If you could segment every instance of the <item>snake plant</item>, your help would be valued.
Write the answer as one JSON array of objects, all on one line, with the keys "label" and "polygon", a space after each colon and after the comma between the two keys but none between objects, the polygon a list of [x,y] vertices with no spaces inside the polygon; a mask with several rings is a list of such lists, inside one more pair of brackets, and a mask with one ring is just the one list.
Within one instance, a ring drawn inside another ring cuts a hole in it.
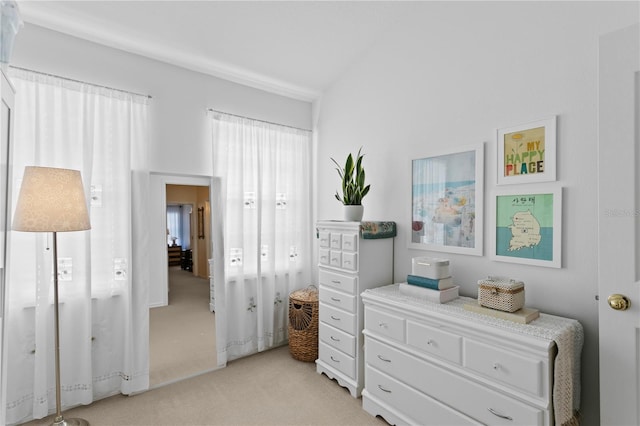
[{"label": "snake plant", "polygon": [[370,185],[365,185],[365,172],[362,163],[363,155],[361,155],[362,146],[357,153],[357,157],[355,163],[351,152],[347,157],[344,168],[333,158],[330,159],[337,165],[336,169],[342,181],[342,198],[337,190],[334,198],[346,205],[361,205],[362,200],[370,189]]}]

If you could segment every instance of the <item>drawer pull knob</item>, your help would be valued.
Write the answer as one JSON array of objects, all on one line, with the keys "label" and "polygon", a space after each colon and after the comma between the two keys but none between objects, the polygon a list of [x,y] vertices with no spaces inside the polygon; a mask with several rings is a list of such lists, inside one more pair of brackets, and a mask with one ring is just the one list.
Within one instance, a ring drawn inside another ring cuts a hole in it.
[{"label": "drawer pull knob", "polygon": [[388,324],[383,322],[379,322],[379,327],[386,328],[388,328]]},{"label": "drawer pull knob", "polygon": [[331,319],[338,321],[341,319],[337,317],[334,317],[332,314],[331,316]]},{"label": "drawer pull knob", "polygon": [[336,359],[332,356],[330,356],[330,359],[334,362],[340,363],[339,362],[341,361],[337,359]]},{"label": "drawer pull knob", "polygon": [[391,360],[389,359],[387,359],[380,355],[377,355],[377,357],[381,360],[385,362],[391,362]]},{"label": "drawer pull knob", "polygon": [[386,389],[380,385],[378,385],[378,388],[384,392],[389,393],[393,393],[391,392],[393,391]]},{"label": "drawer pull knob", "polygon": [[339,280],[332,280],[331,282],[335,284],[341,284],[341,281]]},{"label": "drawer pull knob", "polygon": [[331,300],[335,302],[340,302],[341,300],[341,299],[333,297],[331,297]]},{"label": "drawer pull knob", "polygon": [[340,339],[333,337],[335,336],[330,336],[331,340],[338,342],[340,341]]},{"label": "drawer pull knob", "polygon": [[493,365],[493,369],[496,370],[498,370],[500,368],[500,364],[498,363],[494,363]]},{"label": "drawer pull knob", "polygon": [[488,408],[489,413],[490,412],[494,415],[503,419],[509,420],[513,420],[513,418],[509,416],[502,414],[498,413],[498,412],[491,408]]},{"label": "drawer pull knob", "polygon": [[433,345],[435,343],[432,339],[428,339],[427,341],[427,345]]}]

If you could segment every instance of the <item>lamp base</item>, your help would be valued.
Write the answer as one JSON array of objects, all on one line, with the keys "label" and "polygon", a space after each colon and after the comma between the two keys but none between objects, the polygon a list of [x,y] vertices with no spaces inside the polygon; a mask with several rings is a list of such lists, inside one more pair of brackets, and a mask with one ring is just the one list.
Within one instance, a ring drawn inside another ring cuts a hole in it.
[{"label": "lamp base", "polygon": [[53,426],[89,426],[89,422],[81,418],[72,418],[68,419],[61,419],[63,420],[57,422],[55,421],[50,425]]}]

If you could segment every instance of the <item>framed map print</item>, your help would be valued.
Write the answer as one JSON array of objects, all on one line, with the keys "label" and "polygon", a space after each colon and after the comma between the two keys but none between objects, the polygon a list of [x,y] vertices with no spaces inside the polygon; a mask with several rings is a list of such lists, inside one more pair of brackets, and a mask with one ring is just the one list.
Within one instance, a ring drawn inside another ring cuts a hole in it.
[{"label": "framed map print", "polygon": [[411,235],[409,239],[409,248],[441,251],[482,256],[483,250],[483,206],[484,144],[472,145],[445,151],[426,157],[412,160],[411,165],[412,174]]},{"label": "framed map print", "polygon": [[494,202],[493,227],[494,236],[491,253],[494,260],[557,268],[561,268],[562,210],[562,187],[548,189],[527,187],[526,190],[500,191],[495,194]]},{"label": "framed map print", "polygon": [[550,182],[556,180],[556,116],[522,125],[497,130],[497,154],[498,158],[497,179],[497,185],[539,182]]}]

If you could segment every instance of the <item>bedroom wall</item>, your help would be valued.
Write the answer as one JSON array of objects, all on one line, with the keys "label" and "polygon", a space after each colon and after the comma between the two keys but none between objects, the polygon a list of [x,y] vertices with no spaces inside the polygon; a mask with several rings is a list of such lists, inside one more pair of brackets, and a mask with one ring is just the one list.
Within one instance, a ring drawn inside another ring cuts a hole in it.
[{"label": "bedroom wall", "polygon": [[152,96],[150,112],[151,133],[150,170],[155,172],[210,176],[212,165],[211,139],[206,110],[212,108],[226,112],[303,128],[311,129],[311,107],[310,103],[283,97],[245,86],[111,48],[26,23],[18,32],[11,60],[12,65]]},{"label": "bedroom wall", "polygon": [[[212,176],[212,155],[210,121],[207,112],[208,108],[248,117],[307,129],[311,129],[311,104],[259,90],[105,46],[26,23],[17,34],[10,65],[152,96],[149,106],[150,128],[149,168],[152,173],[150,199],[151,208],[149,226],[151,235],[159,234],[149,252],[151,264],[165,264],[167,248],[163,246],[164,189],[154,187],[166,181],[190,184],[195,180]],[[150,274],[150,306],[166,305],[166,278],[161,269],[153,268]],[[200,264],[198,269],[205,271],[209,268],[205,262]]]},{"label": "bedroom wall", "polygon": [[[578,319],[585,329],[585,345],[582,358],[582,395],[583,425],[599,425],[597,275],[597,193],[597,95],[598,39],[600,35],[638,22],[638,2],[447,2],[416,2],[412,20],[389,32],[342,76],[315,106],[317,125],[317,219],[342,219],[341,205],[332,197],[340,183],[329,157],[341,158],[363,146],[367,176],[373,188],[364,201],[364,220],[392,220],[398,223],[398,235],[395,241],[395,281],[405,281],[413,256],[445,256],[451,259],[454,275],[463,295],[476,297],[476,281],[490,274],[511,276],[526,282],[526,304],[544,312]],[[562,269],[557,269],[492,261],[488,257],[490,195],[496,187],[496,129],[537,120],[552,115],[558,115],[557,185],[564,188]],[[410,236],[411,159],[422,158],[443,149],[485,142],[485,229],[484,256],[471,256],[407,249]]]}]

